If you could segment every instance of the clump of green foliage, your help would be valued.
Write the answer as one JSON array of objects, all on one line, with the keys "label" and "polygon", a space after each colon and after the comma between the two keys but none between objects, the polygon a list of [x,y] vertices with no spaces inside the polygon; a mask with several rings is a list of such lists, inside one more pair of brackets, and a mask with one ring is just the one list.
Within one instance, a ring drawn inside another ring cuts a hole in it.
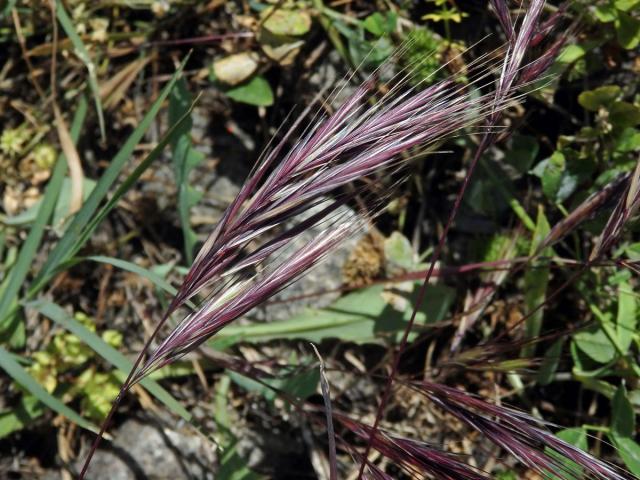
[{"label": "clump of green foliage", "polygon": [[442,68],[443,48],[443,42],[434,32],[427,28],[414,28],[409,31],[406,37],[406,48],[402,53],[400,60],[402,65],[411,73],[410,82],[414,85],[423,85],[433,83],[445,77],[445,73]]},{"label": "clump of green foliage", "polygon": [[[67,401],[80,399],[82,410],[89,418],[98,421],[105,417],[110,407],[112,399],[119,392],[119,380],[112,372],[104,373],[96,371],[95,362],[88,366],[88,361],[96,359],[96,354],[84,341],[74,334],[64,331],[60,331],[53,335],[52,339],[43,350],[36,351],[32,355],[33,364],[27,369],[49,393],[62,393]],[[114,330],[108,329],[102,332],[101,337],[106,343],[115,348],[121,347],[122,341],[122,333]],[[77,312],[73,317],[89,330],[95,332],[96,328],[93,319],[81,312]]]}]

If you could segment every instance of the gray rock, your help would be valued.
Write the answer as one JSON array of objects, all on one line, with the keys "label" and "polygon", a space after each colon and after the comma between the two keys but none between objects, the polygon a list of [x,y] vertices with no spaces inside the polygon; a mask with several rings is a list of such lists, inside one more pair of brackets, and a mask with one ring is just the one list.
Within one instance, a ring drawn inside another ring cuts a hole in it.
[{"label": "gray rock", "polygon": [[[96,453],[90,466],[87,478],[91,480],[105,480],[170,479],[174,480],[191,479],[214,479],[216,456],[215,446],[199,436],[129,419],[114,434],[114,441],[110,444],[105,443]],[[78,457],[83,460],[86,452]]]}]

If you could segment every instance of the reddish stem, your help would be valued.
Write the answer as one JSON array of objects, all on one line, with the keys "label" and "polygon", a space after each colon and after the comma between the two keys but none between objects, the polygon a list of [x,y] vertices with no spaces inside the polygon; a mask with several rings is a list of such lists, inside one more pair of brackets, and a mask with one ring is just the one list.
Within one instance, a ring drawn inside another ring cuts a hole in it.
[{"label": "reddish stem", "polygon": [[79,476],[79,480],[83,480],[87,472],[90,462],[98,447],[107,429],[110,425],[112,419],[124,396],[131,387],[133,378],[141,362],[144,355],[149,348],[152,342],[166,322],[170,314],[177,308],[174,298],[167,311],[150,336],[145,343],[142,349],[138,355],[126,379],[113,403],[107,416],[101,425],[100,431],[94,440],[86,458]]},{"label": "reddish stem", "polygon": [[396,351],[392,363],[392,369],[387,381],[380,404],[377,411],[375,420],[370,432],[369,437],[357,478],[361,480],[368,457],[377,433],[379,424],[382,418],[385,409],[390,397],[392,385],[399,368],[400,358],[407,345],[409,335],[413,327],[418,311],[424,300],[426,293],[428,283],[432,276],[435,269],[435,265],[439,259],[443,250],[447,234],[460,207],[463,198],[473,173],[482,153],[490,144],[491,135],[487,134],[482,138],[481,142],[476,151],[462,185],[458,193],[452,210],[432,257],[430,266],[425,276],[416,300],[411,317],[404,331],[399,347]]}]

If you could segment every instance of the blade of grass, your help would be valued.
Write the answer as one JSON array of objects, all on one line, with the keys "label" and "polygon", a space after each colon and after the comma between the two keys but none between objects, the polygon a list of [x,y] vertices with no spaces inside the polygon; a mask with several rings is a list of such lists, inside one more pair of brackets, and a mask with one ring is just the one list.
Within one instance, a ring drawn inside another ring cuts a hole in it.
[{"label": "blade of grass", "polygon": [[[545,302],[547,295],[547,290],[550,279],[550,267],[547,265],[542,267],[528,269],[525,275],[524,283],[525,287],[525,296],[526,314],[530,315],[525,324],[525,334],[526,338],[534,338],[539,336],[542,326],[545,308],[537,308],[537,306]],[[537,217],[536,228],[533,234],[530,250],[530,255],[535,255],[540,245],[548,234],[550,230],[550,226],[542,208],[543,207],[539,207]],[[536,345],[529,343],[524,346],[522,350],[522,357],[529,358],[535,354]],[[547,248],[541,252],[545,256],[553,256],[553,249]]]},{"label": "blade of grass", "polygon": [[77,55],[87,68],[89,85],[93,95],[96,108],[101,136],[102,142],[106,141],[105,125],[102,106],[100,98],[100,94],[96,74],[96,68],[84,44],[76,31],[71,19],[66,12],[62,3],[60,0],[56,0],[56,15],[62,27],[69,38],[74,48]]},{"label": "blade of grass", "polygon": [[[126,374],[132,369],[132,363],[124,355],[104,341],[96,334],[88,329],[65,312],[61,307],[54,303],[43,300],[28,303],[26,307],[33,309],[57,323],[78,337],[103,358],[108,362]],[[150,379],[146,379],[140,382],[148,391],[175,413],[188,421],[191,419],[190,413],[162,387],[156,382]]]},{"label": "blade of grass", "polygon": [[[190,133],[193,123],[189,117],[177,131],[171,143],[172,151],[172,161],[176,178],[176,183],[178,190],[178,210],[183,233],[185,257],[188,265],[193,262],[195,245],[197,241],[196,233],[190,226],[190,209],[198,202],[200,195],[189,184],[189,173],[205,158],[202,154],[193,148]],[[193,100],[187,88],[186,81],[182,78],[177,83],[170,97],[169,108],[169,123],[173,124],[186,114]]]},{"label": "blade of grass", "polygon": [[135,264],[124,260],[106,256],[96,255],[97,256],[81,257],[77,257],[73,260],[81,261],[86,260],[105,264],[109,264],[115,267],[138,275],[149,280],[155,285],[174,297],[177,293],[177,289],[164,279],[162,277],[151,271]]},{"label": "blade of grass", "polygon": [[12,354],[0,346],[0,367],[19,384],[27,390],[39,400],[53,410],[67,418],[83,428],[96,433],[99,429],[90,422],[85,419],[58,399],[45,390],[13,357]]},{"label": "blade of grass", "polygon": [[118,202],[149,167],[153,161],[157,159],[174,135],[189,118],[192,111],[199,97],[198,97],[183,116],[165,133],[158,143],[153,149],[139,164],[134,170],[120,185],[106,204],[91,219],[70,250],[68,258],[76,254],[89,238],[95,229],[108,214],[116,206]]},{"label": "blade of grass", "polygon": [[[46,262],[35,279],[29,291],[29,298],[45,286],[48,281],[60,264],[69,259],[82,243],[81,235],[85,239],[87,231],[93,231],[86,228],[89,223],[94,225],[98,223],[92,222],[96,217],[95,213],[100,203],[105,197],[113,184],[119,176],[122,169],[131,156],[135,147],[139,142],[155,117],[175,84],[189,57],[187,56],[160,94],[138,126],[129,137],[121,149],[114,157],[80,210],[73,219],[61,239],[49,255]],[[144,161],[155,159],[158,154],[157,146]],[[137,179],[131,174],[126,183],[126,189]],[[124,193],[119,188],[120,196]],[[162,146],[167,143],[166,138]],[[136,170],[137,174],[143,173]]]},{"label": "blade of grass", "polygon": [[0,19],[7,17],[15,6],[17,2],[17,0],[9,0],[0,11]]},{"label": "blade of grass", "polygon": [[[106,256],[96,255],[97,256],[80,257],[76,257],[67,262],[64,263],[64,267],[74,266],[83,261],[91,261],[111,265],[121,269],[141,276],[152,282],[155,286],[163,290],[174,297],[177,293],[177,289],[175,288],[163,278],[159,275],[151,271],[133,263],[124,260]],[[197,305],[190,301],[184,303],[191,308],[195,309]]]},{"label": "blade of grass", "polygon": [[[58,158],[49,182],[46,188],[40,207],[26,239],[21,248],[16,262],[12,268],[6,288],[0,296],[0,325],[4,325],[8,318],[8,313],[26,278],[43,236],[45,228],[53,213],[63,182],[67,169],[66,157],[62,153]],[[77,142],[82,126],[86,117],[87,109],[86,99],[81,97],[71,128],[72,141]]]}]

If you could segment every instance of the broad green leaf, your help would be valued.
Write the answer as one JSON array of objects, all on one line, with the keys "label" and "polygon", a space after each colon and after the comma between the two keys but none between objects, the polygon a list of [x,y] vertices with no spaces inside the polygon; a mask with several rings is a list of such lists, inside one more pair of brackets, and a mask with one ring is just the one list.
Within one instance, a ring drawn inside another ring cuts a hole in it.
[{"label": "broad green leaf", "polygon": [[[124,355],[107,343],[99,336],[88,329],[83,325],[65,312],[62,308],[55,304],[47,301],[42,300],[29,303],[26,306],[34,309],[57,323],[78,337],[99,355],[114,366],[119,369],[125,374],[128,374],[133,365]],[[191,417],[190,413],[165,390],[153,380],[146,378],[140,382],[146,389],[175,413],[188,421]]]},{"label": "broad green leaf", "polygon": [[29,395],[24,395],[17,406],[7,410],[0,412],[0,439],[5,437],[13,432],[21,430],[26,427],[32,422],[43,414],[45,410],[43,405],[36,397]]},{"label": "broad green leaf", "polygon": [[616,356],[616,349],[604,332],[597,326],[591,326],[588,330],[584,330],[574,335],[574,340],[578,348],[594,361],[598,363],[605,364],[613,360]]},{"label": "broad green leaf", "polygon": [[637,242],[630,244],[625,247],[625,253],[628,259],[635,262],[640,260],[640,242]]},{"label": "broad green leaf", "polygon": [[545,195],[550,199],[555,201],[561,186],[563,176],[566,166],[566,159],[562,152],[556,150],[548,160],[546,164],[541,177],[542,183],[542,188]]},{"label": "broad green leaf", "polygon": [[362,23],[363,26],[367,31],[376,36],[380,36],[391,33],[396,29],[397,15],[393,12],[388,12],[384,15],[379,12],[375,12],[364,19]]},{"label": "broad green leaf", "polygon": [[[2,292],[0,296],[0,327],[5,322],[12,306],[16,305],[16,298],[32,266],[33,260],[39,248],[44,232],[53,212],[56,201],[60,196],[67,167],[65,156],[61,154],[57,161],[34,220],[26,239],[22,244],[19,255],[9,274],[6,288]],[[85,98],[81,96],[71,127],[71,136],[73,141],[77,142],[87,111],[87,106]]]},{"label": "broad green leaf", "polygon": [[579,45],[567,45],[564,49],[558,56],[557,61],[558,63],[566,65],[571,64],[579,60],[585,56],[586,50],[583,46]]},{"label": "broad green leaf", "polygon": [[286,36],[298,36],[306,34],[310,30],[311,24],[311,19],[310,15],[306,10],[281,8],[274,9],[267,9],[260,15],[264,19],[262,26],[274,34]]},{"label": "broad green leaf", "polygon": [[640,108],[630,103],[622,101],[616,101],[609,107],[609,120],[614,127],[621,128],[633,127],[640,123]]},{"label": "broad green leaf", "polygon": [[640,150],[640,133],[637,129],[628,127],[622,130],[622,131],[616,140],[615,150],[616,152],[625,153]]},{"label": "broad green leaf", "polygon": [[632,438],[626,437],[622,437],[614,435],[610,435],[610,440],[616,448],[617,453],[620,455],[629,471],[636,476],[640,476],[640,446]]},{"label": "broad green leaf", "polygon": [[352,36],[349,40],[349,55],[353,62],[359,65],[368,66],[378,66],[385,62],[392,54],[395,48],[393,44],[388,36],[384,36],[371,41],[366,40],[357,36]]},{"label": "broad green leaf", "polygon": [[9,352],[0,346],[0,367],[17,383],[27,390],[41,402],[56,412],[64,416],[81,427],[96,433],[100,430],[96,426],[86,420],[76,412],[45,390],[14,358]]},{"label": "broad green leaf", "polygon": [[274,96],[270,85],[264,77],[259,75],[254,77],[246,83],[240,85],[225,91],[226,95],[232,99],[239,102],[257,106],[271,106],[274,101]]},{"label": "broad green leaf", "polygon": [[[269,58],[277,62],[283,66],[291,65],[300,51],[305,42],[298,37],[278,35],[272,33],[268,30],[263,28],[259,30],[258,34],[256,38],[264,54]],[[241,83],[239,81],[235,83]],[[245,80],[249,77],[247,76]]]},{"label": "broad green leaf", "polygon": [[607,23],[614,22],[617,18],[617,10],[614,6],[610,5],[597,5],[594,10],[595,15],[598,20],[603,23]]},{"label": "broad green leaf", "polygon": [[61,0],[56,0],[56,15],[66,34],[74,47],[76,53],[87,69],[89,78],[89,85],[94,99],[102,141],[106,141],[105,125],[103,111],[100,96],[100,91],[97,80],[96,73],[96,67],[91,58],[87,49],[76,31],[71,19],[66,12],[63,4]]},{"label": "broad green leaf", "polygon": [[521,174],[527,173],[531,168],[539,152],[539,144],[535,137],[523,135],[514,135],[511,140],[510,148],[505,154],[506,161],[516,169]]},{"label": "broad green leaf", "polygon": [[615,25],[618,41],[622,47],[628,50],[635,49],[640,43],[640,20],[623,11],[618,11],[618,13]]},{"label": "broad green leaf", "polygon": [[616,9],[621,10],[627,12],[639,6],[640,6],[640,0],[614,0],[614,4]]},{"label": "broad green leaf", "polygon": [[590,158],[581,158],[579,152],[569,148],[555,151],[550,157],[538,163],[531,173],[541,178],[543,193],[553,202],[560,203],[564,201],[573,194],[580,183],[590,178],[595,168],[595,163]]},{"label": "broad green leaf", "polygon": [[588,448],[586,431],[582,428],[570,428],[559,431],[555,435],[562,440],[583,450],[587,450]]},{"label": "broad green leaf", "polygon": [[389,237],[384,240],[384,257],[390,271],[405,270],[409,270],[416,265],[415,253],[409,240],[401,233],[395,230]]},{"label": "broad green leaf", "polygon": [[612,403],[611,418],[611,427],[613,434],[619,437],[632,437],[635,432],[635,412],[626,394],[626,388],[621,384],[617,389],[611,403]]},{"label": "broad green leaf", "polygon": [[616,85],[600,86],[593,90],[582,92],[578,97],[578,101],[581,106],[587,110],[595,112],[603,107],[607,107],[621,95],[621,88]]}]

